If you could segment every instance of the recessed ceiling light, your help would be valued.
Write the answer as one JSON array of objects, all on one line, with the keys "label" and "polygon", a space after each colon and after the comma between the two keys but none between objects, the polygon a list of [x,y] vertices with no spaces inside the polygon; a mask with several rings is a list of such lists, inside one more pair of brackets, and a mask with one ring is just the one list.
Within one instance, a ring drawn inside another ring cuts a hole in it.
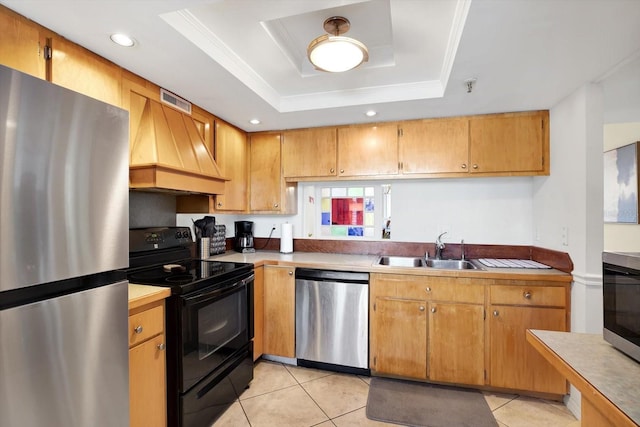
[{"label": "recessed ceiling light", "polygon": [[121,46],[126,47],[132,47],[135,43],[135,41],[130,37],[125,34],[121,33],[115,33],[110,36],[111,40],[115,43]]},{"label": "recessed ceiling light", "polygon": [[365,115],[369,117],[372,117],[377,115],[377,112],[373,110],[370,110],[366,112]]},{"label": "recessed ceiling light", "polygon": [[258,119],[252,119],[248,121],[250,122],[248,123],[254,124],[252,125],[257,125],[261,123],[262,122]]}]

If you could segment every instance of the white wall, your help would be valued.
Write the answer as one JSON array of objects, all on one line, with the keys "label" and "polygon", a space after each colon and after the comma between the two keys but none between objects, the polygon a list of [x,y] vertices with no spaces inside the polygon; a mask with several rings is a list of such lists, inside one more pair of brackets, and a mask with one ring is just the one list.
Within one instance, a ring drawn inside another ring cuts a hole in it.
[{"label": "white wall", "polygon": [[[487,244],[532,245],[532,189],[533,181],[531,177],[506,177],[500,178],[448,179],[392,181],[392,214],[391,241],[408,242],[434,242],[440,231],[448,231],[443,241],[458,243],[462,238],[468,243]],[[286,221],[294,225],[294,238],[307,238],[303,233],[304,210],[303,199],[306,188],[336,185],[336,183],[299,183],[299,207],[297,215],[290,216],[268,215],[229,215],[215,214],[216,222],[227,225],[227,237],[234,236],[233,223],[237,220],[250,220],[255,222],[255,236],[267,238],[271,229],[275,224],[274,237],[280,237],[280,225]],[[203,214],[177,214],[177,226],[191,226],[193,220],[203,217]],[[379,187],[383,181],[360,183]],[[327,238],[316,232],[312,238]]]},{"label": "white wall", "polygon": [[[551,156],[551,176],[534,178],[533,210],[534,214],[535,245],[569,253],[574,263],[572,294],[572,309],[571,330],[577,332],[602,333],[602,300],[601,253],[603,249],[602,146],[602,87],[592,84],[584,86],[552,108],[550,112]],[[567,240],[563,242],[563,226],[567,229]]]},{"label": "white wall", "polygon": [[[640,252],[640,225],[624,224],[604,223],[604,250],[609,251],[636,252]],[[629,123],[612,123],[604,125],[604,151],[614,149],[640,140],[640,123],[635,122]],[[636,104],[640,104],[640,100],[636,100]],[[640,118],[639,114],[636,118]]]},{"label": "white wall", "polygon": [[[533,214],[534,218],[535,245],[568,252],[574,262],[573,281],[571,293],[571,331],[602,334],[602,289],[601,256],[603,245],[603,173],[602,162],[603,130],[603,94],[601,85],[587,84],[550,109],[551,165],[551,176],[534,178]],[[580,393],[572,386],[571,392],[566,402],[568,408],[579,418],[581,410]],[[563,239],[563,226],[567,229],[566,239]]]}]

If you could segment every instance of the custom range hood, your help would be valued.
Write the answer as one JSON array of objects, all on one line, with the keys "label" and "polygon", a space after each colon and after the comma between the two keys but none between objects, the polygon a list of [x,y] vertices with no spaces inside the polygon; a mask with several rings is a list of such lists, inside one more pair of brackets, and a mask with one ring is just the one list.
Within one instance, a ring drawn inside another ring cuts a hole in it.
[{"label": "custom range hood", "polygon": [[222,176],[210,150],[207,146],[202,135],[203,131],[192,117],[166,105],[142,95],[132,93],[130,111],[131,144],[130,149],[130,189],[189,194],[223,194],[227,179]]}]

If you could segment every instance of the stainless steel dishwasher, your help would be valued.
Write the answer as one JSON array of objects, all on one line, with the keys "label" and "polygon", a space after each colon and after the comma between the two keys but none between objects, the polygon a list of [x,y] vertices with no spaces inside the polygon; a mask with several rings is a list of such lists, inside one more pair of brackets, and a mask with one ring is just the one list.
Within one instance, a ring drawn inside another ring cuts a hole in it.
[{"label": "stainless steel dishwasher", "polygon": [[369,273],[296,268],[296,356],[298,365],[352,373],[369,374],[368,355],[369,351],[368,338]]}]

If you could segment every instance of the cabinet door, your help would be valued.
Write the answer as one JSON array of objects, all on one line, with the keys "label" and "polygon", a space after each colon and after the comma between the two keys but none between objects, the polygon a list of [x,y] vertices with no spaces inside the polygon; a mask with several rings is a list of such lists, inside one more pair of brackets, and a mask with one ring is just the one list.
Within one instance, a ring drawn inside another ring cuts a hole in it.
[{"label": "cabinet door", "polygon": [[488,314],[490,318],[490,356],[491,360],[490,385],[505,388],[560,394],[565,394],[567,390],[565,378],[531,346],[526,341],[526,329],[533,329],[566,331],[566,316],[565,309],[559,308],[548,308],[505,306],[492,305]]},{"label": "cabinet door", "polygon": [[42,35],[37,25],[7,9],[3,8],[0,12],[0,63],[4,65],[39,78],[44,80],[46,77],[46,63],[43,52],[46,40]]},{"label": "cabinet door", "polygon": [[264,353],[267,354],[291,358],[295,357],[295,276],[293,267],[275,266],[264,266]]},{"label": "cabinet door", "polygon": [[215,196],[215,209],[218,211],[245,211],[247,207],[248,165],[248,145],[246,133],[232,126],[222,122],[216,122],[216,160],[223,177],[231,179],[225,183],[225,189],[224,194]]},{"label": "cabinet door", "polygon": [[454,119],[440,119],[403,122],[400,127],[399,150],[401,169],[402,174],[428,174],[451,173],[468,173],[469,139],[469,118],[456,118]]},{"label": "cabinet door", "polygon": [[254,283],[254,340],[253,353],[254,361],[262,356],[264,347],[264,267],[260,266],[255,268],[254,272],[255,276]]},{"label": "cabinet door", "polygon": [[471,173],[519,173],[538,174],[549,173],[548,156],[549,151],[548,120],[548,112],[531,112],[471,117],[470,122],[470,153]]},{"label": "cabinet door", "polygon": [[337,132],[335,128],[317,128],[313,129],[308,129],[289,131],[283,132],[282,155],[283,174],[285,178],[326,177],[336,176],[337,148]]},{"label": "cabinet door", "polygon": [[51,82],[110,104],[118,106],[123,106],[121,94],[122,76],[121,68],[101,57],[77,45],[59,37],[54,37],[51,41],[52,52],[51,67]]},{"label": "cabinet door", "polygon": [[273,134],[256,134],[251,136],[250,141],[250,211],[277,211],[280,209],[282,188],[281,167],[281,137],[279,133]]},{"label": "cabinet door", "polygon": [[484,330],[484,305],[479,305],[429,302],[429,338],[428,359],[429,379],[433,381],[480,385],[484,385],[484,351],[485,347]]},{"label": "cabinet door", "polygon": [[381,125],[338,128],[338,168],[339,176],[366,176],[393,175],[398,173],[398,133],[396,124],[379,124]]},{"label": "cabinet door", "polygon": [[377,373],[422,379],[426,379],[427,318],[425,301],[399,299],[379,297],[375,299],[374,310],[371,319],[375,324],[371,331],[376,335],[371,338],[370,349],[373,361],[371,369]]},{"label": "cabinet door", "polygon": [[160,335],[152,339],[134,347],[129,350],[130,404],[130,427],[156,426],[161,427],[166,426],[166,397],[164,335]]}]

